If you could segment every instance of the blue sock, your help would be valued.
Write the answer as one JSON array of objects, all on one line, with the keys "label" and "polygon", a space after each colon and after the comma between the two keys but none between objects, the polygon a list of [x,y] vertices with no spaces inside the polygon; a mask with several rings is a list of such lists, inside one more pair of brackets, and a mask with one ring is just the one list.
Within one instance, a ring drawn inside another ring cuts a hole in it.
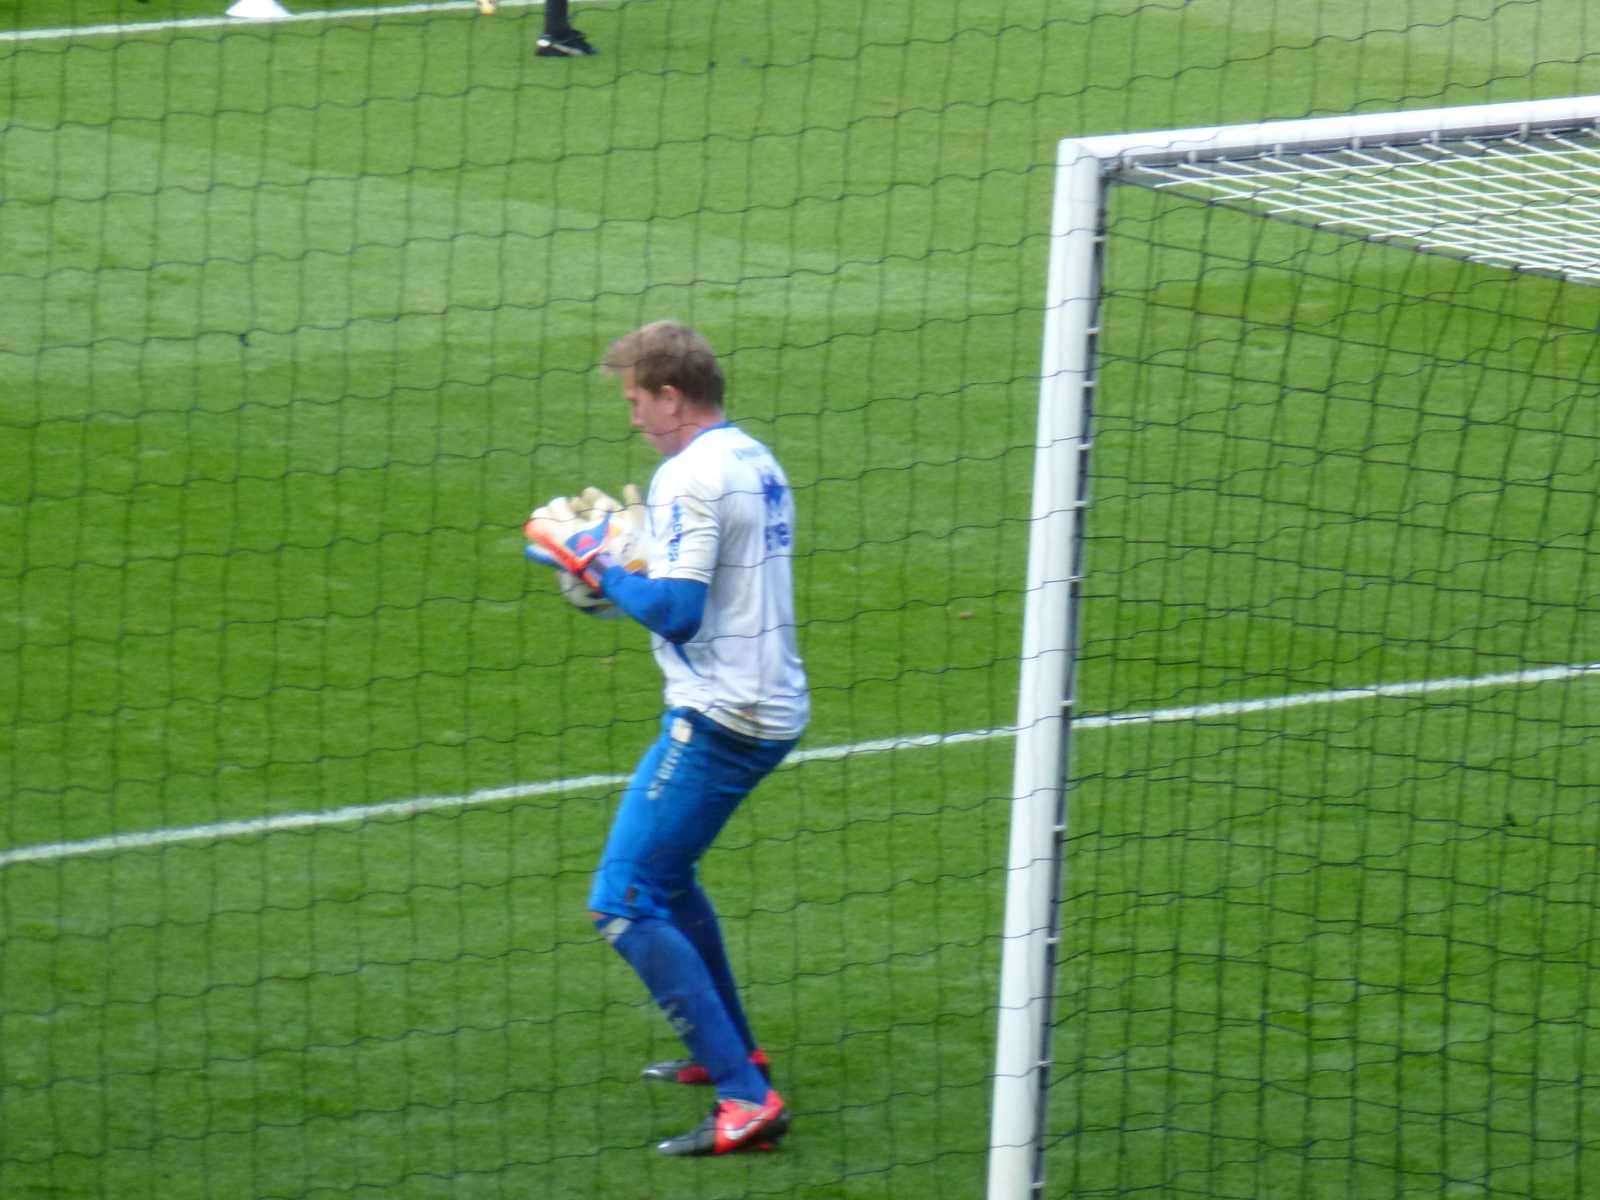
[{"label": "blue sock", "polygon": [[720,1098],[762,1102],[769,1087],[757,1068],[750,1062],[744,1041],[730,1018],[703,959],[693,945],[676,927],[662,920],[645,918],[629,921],[614,917],[602,917],[594,923],[639,976],[694,1059],[708,1071]]},{"label": "blue sock", "polygon": [[747,1055],[759,1047],[750,1029],[727,956],[717,915],[709,899],[699,886],[695,885],[671,902],[672,923],[685,936],[698,952],[721,999],[728,1016],[745,1047]]}]

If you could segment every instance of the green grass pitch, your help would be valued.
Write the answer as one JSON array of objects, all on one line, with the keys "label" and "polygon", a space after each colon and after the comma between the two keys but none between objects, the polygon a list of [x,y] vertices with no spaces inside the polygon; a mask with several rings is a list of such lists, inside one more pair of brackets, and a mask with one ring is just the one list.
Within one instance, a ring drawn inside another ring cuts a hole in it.
[{"label": "green grass pitch", "polygon": [[[535,59],[538,8],[434,10],[222,26],[220,1],[0,3],[0,1126],[0,1198],[147,1198],[967,1198],[983,1192],[1011,766],[1004,736],[829,756],[828,748],[1000,728],[1013,721],[1053,150],[1061,135],[1600,92],[1599,24],[1580,1],[1372,4],[989,0],[592,3],[573,9],[602,56],[577,63]],[[1592,293],[1129,193],[1114,203],[1083,631],[1082,708],[1093,717],[1233,703],[1205,719],[1088,724],[1076,734],[1047,1157],[1049,1197],[1583,1197],[1600,1189],[1599,683],[1579,674],[1281,709],[1274,698],[1600,661],[1600,304]],[[654,463],[595,364],[612,336],[667,314],[700,324],[726,358],[734,416],[778,449],[800,503],[798,599],[817,710],[807,752],[760,788],[705,864],[755,1019],[798,1117],[783,1152],[719,1162],[658,1162],[652,1142],[699,1120],[703,1097],[636,1083],[640,1063],[676,1053],[667,1029],[584,917],[588,878],[617,789],[657,720],[659,679],[638,631],[572,614],[520,556],[520,518],[548,494],[646,477]],[[327,812],[373,805],[364,819],[180,839],[174,831]],[[112,854],[69,847],[117,833],[149,839]],[[125,20],[146,31],[39,36]]]}]

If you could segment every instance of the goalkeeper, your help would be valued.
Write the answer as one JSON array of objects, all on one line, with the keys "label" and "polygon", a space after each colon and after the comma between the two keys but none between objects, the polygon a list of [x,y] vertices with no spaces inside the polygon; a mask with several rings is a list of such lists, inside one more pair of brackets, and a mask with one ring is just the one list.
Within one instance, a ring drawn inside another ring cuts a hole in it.
[{"label": "goalkeeper", "polygon": [[661,734],[643,756],[620,802],[590,894],[591,917],[600,933],[636,971],[688,1049],[690,1057],[645,1067],[646,1078],[715,1085],[716,1103],[702,1124],[657,1146],[667,1155],[713,1155],[772,1146],[788,1129],[789,1116],[743,1010],[712,904],[698,882],[697,863],[746,795],[789,753],[809,716],[808,682],[797,650],[791,568],[794,504],[785,474],[768,448],[725,420],[722,371],[705,338],[685,325],[664,320],[636,330],[611,345],[605,365],[618,379],[634,426],[665,459],[653,477],[646,502],[622,504],[592,489],[576,501],[557,500],[535,512],[526,526],[530,556],[572,572],[647,628],[666,683]]}]

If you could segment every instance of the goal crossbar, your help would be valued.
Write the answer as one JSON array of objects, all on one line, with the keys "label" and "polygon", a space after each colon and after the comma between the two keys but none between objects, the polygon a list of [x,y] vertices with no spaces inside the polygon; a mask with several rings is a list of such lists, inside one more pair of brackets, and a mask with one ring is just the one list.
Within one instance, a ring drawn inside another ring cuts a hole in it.
[{"label": "goal crossbar", "polygon": [[1600,118],[1600,94],[1579,97],[1242,124],[1062,139],[1059,145],[1058,166],[1089,157],[1109,169],[1287,152],[1309,153],[1335,148],[1523,135],[1558,129],[1592,129]]},{"label": "goal crossbar", "polygon": [[1107,192],[1115,181],[1178,190],[1262,215],[1496,266],[1600,285],[1600,95],[1571,98],[1064,139],[1058,146],[1037,420],[989,1155],[989,1200],[1043,1197],[1043,1148],[1051,1053],[1052,1004],[1065,845],[1084,513],[1088,495],[1089,416],[1095,384]]}]

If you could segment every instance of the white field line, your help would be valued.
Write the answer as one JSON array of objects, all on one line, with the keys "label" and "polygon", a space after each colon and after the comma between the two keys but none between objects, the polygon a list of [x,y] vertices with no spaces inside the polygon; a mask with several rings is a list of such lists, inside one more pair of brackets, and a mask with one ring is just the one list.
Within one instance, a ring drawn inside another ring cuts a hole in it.
[{"label": "white field line", "polygon": [[[541,796],[621,787],[629,776],[605,774],[503,786],[457,795],[431,796],[250,819],[112,835],[78,841],[45,844],[0,851],[0,870],[13,865],[159,847],[190,842],[210,842],[320,827],[393,821],[424,812],[449,810]],[[1082,718],[1074,722],[1074,730],[1117,729],[1159,723],[1222,718],[1303,707],[1547,683],[1600,676],[1600,663],[1560,665],[1543,669],[1305,693],[1281,697]],[[1015,736],[1013,727],[951,733],[896,737],[798,751],[785,760],[784,768],[863,755],[968,744]]]},{"label": "white field line", "polygon": [[[158,20],[139,22],[16,30],[0,32],[0,44],[113,36],[131,36],[169,31],[230,27],[239,29],[264,28],[296,23],[347,20],[451,12],[476,13],[475,0],[436,0],[436,2],[377,5],[354,9],[293,12],[286,16],[268,19],[246,19],[225,16]],[[500,8],[543,7],[544,0],[500,0]],[[220,9],[228,0],[218,0]]]}]

